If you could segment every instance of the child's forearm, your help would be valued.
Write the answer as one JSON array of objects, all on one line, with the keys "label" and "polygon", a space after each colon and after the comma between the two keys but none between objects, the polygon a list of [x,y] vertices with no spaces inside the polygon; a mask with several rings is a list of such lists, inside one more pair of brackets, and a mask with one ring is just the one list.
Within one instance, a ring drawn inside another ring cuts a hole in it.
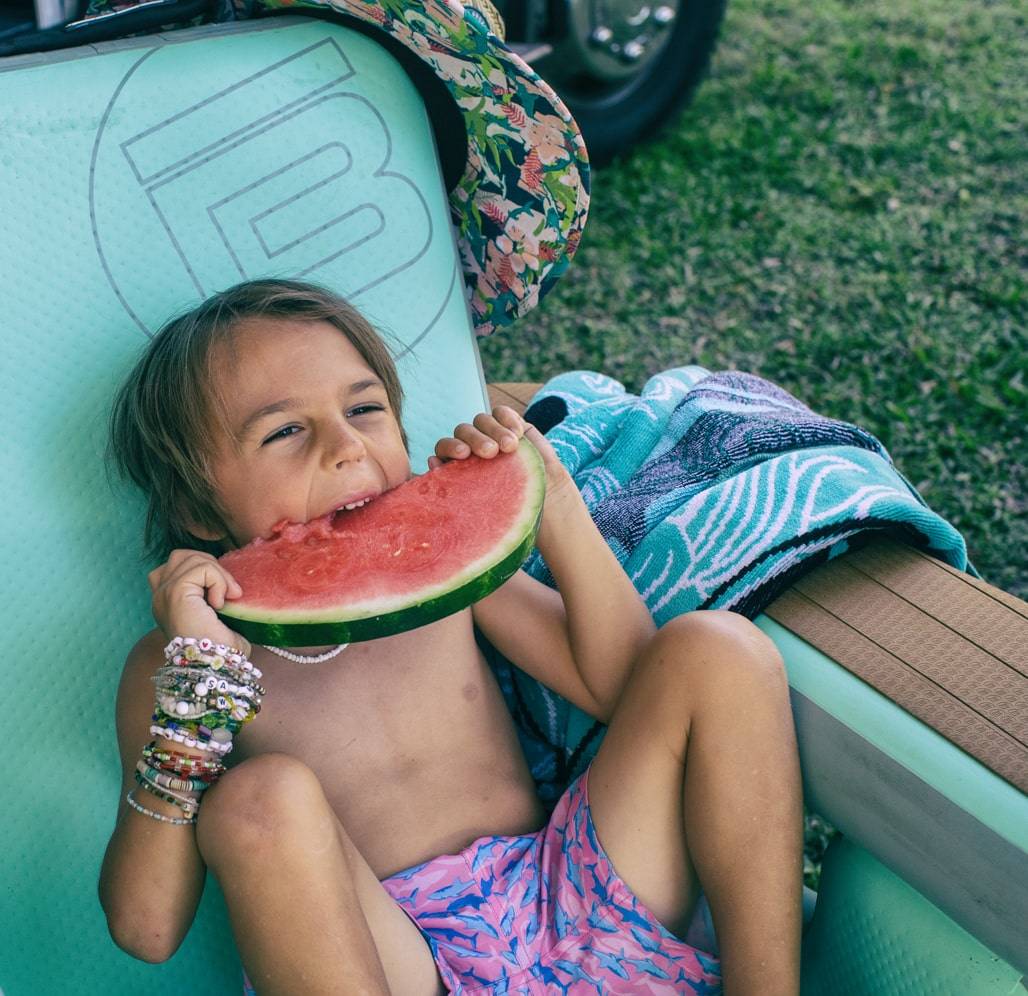
[{"label": "child's forearm", "polygon": [[565,493],[548,497],[536,544],[556,580],[566,610],[569,642],[576,665],[584,683],[599,703],[613,709],[629,676],[633,663],[656,629],[646,605],[595,525],[580,494],[570,489]]},{"label": "child's forearm", "polygon": [[[134,757],[124,754],[122,795],[117,823],[105,856],[98,891],[112,937],[119,946],[142,961],[160,962],[174,954],[192,923],[203,888],[204,864],[194,829],[200,798],[225,770],[222,757],[236,729],[259,711],[263,687],[256,683],[262,673],[243,656],[206,638],[176,637],[163,649],[166,662],[151,677],[153,651],[141,641],[131,654],[119,698],[119,730],[123,735],[148,721],[155,738]],[[143,719],[141,688],[134,687],[142,677],[157,684],[153,709]]]},{"label": "child's forearm", "polygon": [[[205,866],[197,846],[195,827],[162,823],[151,818],[137,815],[122,798],[118,822],[104,856],[99,882],[99,899],[107,917],[110,934],[119,947],[135,957],[148,962],[164,962],[176,952],[192,923],[203,891]],[[172,818],[182,816],[182,809],[149,793],[137,793],[144,796],[146,808]],[[175,745],[182,752],[200,756],[201,752]]]}]

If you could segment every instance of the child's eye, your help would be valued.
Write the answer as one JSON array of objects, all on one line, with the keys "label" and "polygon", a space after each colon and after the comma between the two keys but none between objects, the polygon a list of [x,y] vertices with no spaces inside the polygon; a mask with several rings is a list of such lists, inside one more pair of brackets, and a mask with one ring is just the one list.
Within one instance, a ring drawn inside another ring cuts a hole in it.
[{"label": "child's eye", "polygon": [[[284,427],[267,438],[262,445],[267,444],[281,438],[287,438],[295,433],[291,430],[299,431],[302,427],[293,425]],[[355,415],[361,415],[374,412],[380,412],[385,410],[381,405],[371,404],[359,406],[350,410],[347,414],[352,416]]]},{"label": "child's eye", "polygon": [[287,434],[292,435],[293,433],[289,430],[299,430],[300,426],[287,426],[267,438],[262,445],[265,445],[280,438],[287,438]]}]

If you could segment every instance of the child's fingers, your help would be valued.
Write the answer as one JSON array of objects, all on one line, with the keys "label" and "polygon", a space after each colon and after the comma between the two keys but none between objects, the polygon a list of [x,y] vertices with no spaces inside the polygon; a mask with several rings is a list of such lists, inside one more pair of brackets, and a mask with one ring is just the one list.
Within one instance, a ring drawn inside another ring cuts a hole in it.
[{"label": "child's fingers", "polygon": [[[481,457],[493,457],[499,452],[497,442],[475,425],[462,423],[454,429],[454,439],[444,441],[449,444],[448,452],[454,453],[459,457],[466,457],[470,452]],[[436,448],[436,453],[440,455],[441,442]],[[482,417],[477,415],[476,423]]]},{"label": "child's fingers", "polygon": [[216,609],[222,608],[224,604],[227,589],[227,585],[223,578],[219,576],[214,581],[208,588],[208,601],[211,606]]},{"label": "child's fingers", "polygon": [[212,608],[219,609],[223,607],[226,597],[230,594],[237,596],[242,593],[242,589],[234,579],[214,558],[207,555],[199,555],[204,559],[198,559],[190,568],[189,573],[182,578],[184,584],[194,584],[203,591],[205,599]]},{"label": "child's fingers", "polygon": [[[493,455],[496,451],[496,447],[505,451],[515,450],[523,430],[513,430],[500,422],[493,416],[482,412],[474,418],[474,427],[483,438],[480,442],[483,448]],[[475,446],[472,441],[468,439],[469,445]]]},{"label": "child's fingers", "polygon": [[435,457],[429,460],[435,459],[439,465],[451,459],[460,459],[468,456],[471,451],[467,444],[453,437],[448,437],[440,440],[436,445],[435,450]]},{"label": "child's fingers", "polygon": [[219,588],[221,601],[218,607],[223,607],[226,599],[231,598],[238,598],[242,596],[243,590],[240,584],[236,581],[234,577],[219,564],[215,562],[215,569],[220,573],[223,583]]},{"label": "child's fingers", "polygon": [[[499,444],[487,434],[476,427],[466,424],[462,424],[455,429],[455,435],[459,441],[465,444],[471,452],[480,457],[489,458],[495,456],[499,451]],[[468,455],[466,450],[463,455]]]},{"label": "child's fingers", "polygon": [[520,437],[526,431],[528,424],[517,411],[509,406],[499,405],[492,408],[492,415],[499,423],[514,432],[516,436]]},{"label": "child's fingers", "polygon": [[242,595],[242,588],[230,573],[226,571],[222,568],[226,581],[227,586],[226,591],[226,597],[237,598]]},{"label": "child's fingers", "polygon": [[197,564],[188,576],[183,579],[184,583],[199,588],[203,598],[211,607],[217,609],[222,607],[227,586],[224,572],[214,561]]}]

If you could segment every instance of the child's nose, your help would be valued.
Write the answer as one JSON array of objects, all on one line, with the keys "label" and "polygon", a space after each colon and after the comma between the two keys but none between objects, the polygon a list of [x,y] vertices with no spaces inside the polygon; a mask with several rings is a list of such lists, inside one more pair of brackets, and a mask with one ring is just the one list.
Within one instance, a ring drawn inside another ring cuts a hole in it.
[{"label": "child's nose", "polygon": [[362,438],[347,421],[343,420],[326,430],[328,434],[325,451],[326,461],[334,466],[344,462],[359,460],[366,455],[366,449]]}]

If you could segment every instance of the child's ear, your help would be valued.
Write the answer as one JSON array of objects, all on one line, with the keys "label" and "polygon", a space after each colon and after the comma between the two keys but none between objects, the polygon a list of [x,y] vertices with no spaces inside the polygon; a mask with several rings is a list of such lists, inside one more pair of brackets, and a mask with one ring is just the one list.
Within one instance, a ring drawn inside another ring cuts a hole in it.
[{"label": "child's ear", "polygon": [[206,524],[199,521],[179,504],[179,511],[181,520],[190,534],[198,539],[208,542],[223,542],[229,537],[228,530],[221,524]]},{"label": "child's ear", "polygon": [[209,542],[220,542],[226,539],[226,535],[224,530],[217,530],[207,529],[200,525],[192,522],[187,522],[187,528],[190,534],[199,539]]}]

